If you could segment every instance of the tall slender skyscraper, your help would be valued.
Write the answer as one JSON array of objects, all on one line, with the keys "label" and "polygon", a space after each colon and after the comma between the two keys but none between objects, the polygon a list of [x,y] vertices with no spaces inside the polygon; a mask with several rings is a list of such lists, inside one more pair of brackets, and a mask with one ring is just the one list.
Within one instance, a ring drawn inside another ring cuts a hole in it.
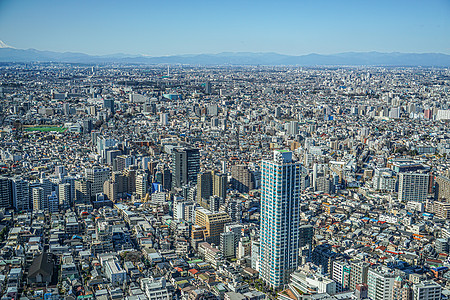
[{"label": "tall slender skyscraper", "polygon": [[30,189],[32,190],[32,194],[33,210],[35,211],[44,210],[48,210],[48,200],[45,196],[44,198],[44,189],[41,187],[37,187]]},{"label": "tall slender skyscraper", "polygon": [[172,173],[172,183],[173,187],[181,188],[182,186],[190,183],[195,184],[197,183],[197,175],[200,170],[200,156],[199,149],[193,148],[176,148],[173,150]]},{"label": "tall slender skyscraper", "polygon": [[8,208],[12,207],[12,202],[11,185],[11,181],[6,177],[0,177],[0,208]]},{"label": "tall slender skyscraper", "polygon": [[59,207],[63,209],[67,209],[71,207],[70,191],[71,187],[70,183],[62,183],[58,185],[58,193],[59,203]]},{"label": "tall slender skyscraper", "polygon": [[30,210],[29,182],[19,177],[16,177],[12,178],[12,187],[13,205],[17,212],[18,211],[26,211]]},{"label": "tall slender skyscraper", "polygon": [[115,104],[113,99],[104,99],[103,106],[103,108],[108,110],[112,113],[110,114],[115,114]]},{"label": "tall slender skyscraper", "polygon": [[292,152],[286,151],[274,151],[274,156],[272,161],[262,161],[261,218],[260,259],[260,277],[272,287],[277,288],[281,286],[288,281],[290,273],[295,270],[299,263],[300,221],[301,181],[302,164],[292,160]]}]

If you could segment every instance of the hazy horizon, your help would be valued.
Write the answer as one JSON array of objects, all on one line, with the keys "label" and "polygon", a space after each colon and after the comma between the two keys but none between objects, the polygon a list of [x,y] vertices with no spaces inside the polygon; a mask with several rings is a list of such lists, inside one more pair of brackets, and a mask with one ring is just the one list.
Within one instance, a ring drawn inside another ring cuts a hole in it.
[{"label": "hazy horizon", "polygon": [[450,54],[446,53],[438,52],[406,52],[392,51],[388,52],[374,51],[350,51],[331,53],[319,53],[315,52],[300,54],[288,54],[270,51],[265,52],[259,51],[233,51],[209,52],[187,53],[182,53],[170,55],[157,55],[137,54],[123,53],[115,52],[117,53],[94,54],[83,52],[69,51],[56,51],[47,49],[25,48],[20,48],[14,47],[0,40],[0,49],[4,48],[8,48],[18,50],[35,50],[43,52],[68,53],[74,53],[85,54],[91,56],[118,56],[122,55],[128,57],[150,57],[148,58],[157,57],[186,56],[207,55],[213,55],[232,54],[230,55],[246,54],[259,55],[257,54],[266,55],[272,54],[276,55],[295,56],[322,55],[326,56],[329,55],[337,55],[354,53],[357,54],[375,53],[386,54],[393,54],[397,53],[402,54],[439,54],[450,55]]}]

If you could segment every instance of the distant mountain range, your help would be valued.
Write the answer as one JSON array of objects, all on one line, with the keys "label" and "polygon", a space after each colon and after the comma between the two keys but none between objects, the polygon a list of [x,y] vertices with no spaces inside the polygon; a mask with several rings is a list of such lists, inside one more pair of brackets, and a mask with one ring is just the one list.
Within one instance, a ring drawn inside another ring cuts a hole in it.
[{"label": "distant mountain range", "polygon": [[13,48],[7,47],[0,47],[0,62],[19,62],[23,63],[36,62],[60,62],[67,63],[100,64],[118,63],[129,64],[177,64],[200,65],[287,65],[310,66],[340,66],[344,65],[355,66],[419,66],[450,67],[450,55],[435,53],[425,53],[421,54],[411,53],[401,53],[395,52],[391,53],[369,52],[350,52],[326,55],[316,54],[312,54],[297,56],[285,55],[274,53],[228,52],[216,54],[181,55],[153,57],[149,56],[137,55],[117,54],[100,56],[88,55],[83,53],[42,51],[31,49],[26,50]]}]

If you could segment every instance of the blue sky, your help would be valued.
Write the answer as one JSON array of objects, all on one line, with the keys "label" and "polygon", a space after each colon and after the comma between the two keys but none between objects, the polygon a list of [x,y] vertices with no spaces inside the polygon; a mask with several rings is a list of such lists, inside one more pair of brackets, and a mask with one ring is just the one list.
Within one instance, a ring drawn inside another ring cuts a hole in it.
[{"label": "blue sky", "polygon": [[450,54],[450,0],[360,0],[356,1],[342,0],[318,0],[312,1],[294,0],[260,1],[246,0],[180,0],[141,1],[131,0],[0,0],[0,40],[16,48],[33,48],[41,50],[81,52],[91,54],[111,54],[115,53],[144,54],[153,56],[183,54],[234,52],[273,52],[295,55],[314,53],[328,54],[352,51],[409,52],[437,52]]}]

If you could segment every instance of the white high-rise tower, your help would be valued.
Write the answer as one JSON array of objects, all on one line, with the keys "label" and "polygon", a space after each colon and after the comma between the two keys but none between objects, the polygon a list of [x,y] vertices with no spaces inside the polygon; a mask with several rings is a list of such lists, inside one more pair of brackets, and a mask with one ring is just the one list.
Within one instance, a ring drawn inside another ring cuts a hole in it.
[{"label": "white high-rise tower", "polygon": [[272,161],[262,161],[261,198],[261,227],[260,250],[260,277],[272,287],[277,288],[283,285],[288,281],[290,273],[297,268],[299,261],[299,245],[300,233],[299,229],[300,215],[301,189],[301,182],[302,164],[292,160],[292,152],[286,151],[274,151],[274,157]]}]

